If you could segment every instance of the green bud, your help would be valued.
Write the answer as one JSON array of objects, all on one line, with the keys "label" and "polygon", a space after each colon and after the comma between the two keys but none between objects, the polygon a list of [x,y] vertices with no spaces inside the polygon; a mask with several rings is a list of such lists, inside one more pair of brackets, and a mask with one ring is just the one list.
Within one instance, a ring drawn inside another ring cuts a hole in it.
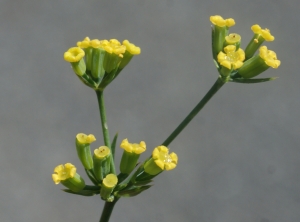
[{"label": "green bud", "polygon": [[241,36],[239,34],[235,33],[233,33],[229,34],[229,35],[225,37],[225,41],[224,46],[225,47],[228,45],[235,45],[236,47],[236,49],[237,51],[240,47],[241,41]]},{"label": "green bud", "polygon": [[78,156],[85,169],[89,170],[93,168],[93,160],[91,154],[90,147],[90,143],[94,142],[96,140],[93,134],[87,135],[82,133],[78,133],[76,137],[76,148]]},{"label": "green bud", "polygon": [[74,177],[73,178],[69,178],[65,180],[62,180],[61,183],[62,184],[66,187],[75,192],[78,192],[82,190],[85,186],[85,182],[81,177],[80,175],[76,173]]},{"label": "green bud", "polygon": [[120,56],[112,52],[113,53],[110,53],[106,51],[105,54],[103,64],[103,66],[106,72],[109,74],[114,70],[117,68],[120,63],[121,59],[122,61],[122,56]]},{"label": "green bud", "polygon": [[257,50],[265,40],[260,35],[256,34],[255,33],[253,37],[250,41],[245,50],[245,56],[246,60],[247,60],[253,56]]},{"label": "green bud", "polygon": [[75,73],[79,76],[83,76],[81,75],[85,74],[86,70],[86,66],[84,60],[85,59],[81,59],[77,62],[71,62],[72,69],[73,69]]},{"label": "green bud", "polygon": [[84,48],[85,53],[86,67],[87,72],[90,72],[92,68],[92,56],[93,48],[91,47],[86,47],[88,48]]},{"label": "green bud", "polygon": [[226,26],[220,27],[215,25],[212,34],[212,43],[213,57],[216,61],[217,60],[217,56],[219,52],[223,51],[225,39],[226,34],[227,36],[228,31],[228,27]]},{"label": "green bud", "polygon": [[110,149],[106,146],[102,146],[95,150],[94,151],[93,159],[94,165],[94,172],[95,176],[98,181],[102,181],[110,172],[110,167],[111,157],[110,159],[111,154]]},{"label": "green bud", "polygon": [[105,73],[105,71],[103,67],[104,56],[106,52],[105,51],[104,49],[100,48],[93,48],[92,51],[92,61],[91,74],[93,78],[97,81],[99,80],[101,81]]},{"label": "green bud", "polygon": [[120,165],[120,169],[121,173],[126,174],[130,174],[135,167],[136,167],[138,159],[139,159],[140,154],[132,153],[128,152],[124,150],[121,161]]},{"label": "green bud", "polygon": [[118,179],[116,175],[112,174],[108,174],[103,180],[102,182],[100,194],[101,198],[105,200],[109,198],[110,198],[111,194],[112,193],[114,188],[117,184],[118,183]]}]

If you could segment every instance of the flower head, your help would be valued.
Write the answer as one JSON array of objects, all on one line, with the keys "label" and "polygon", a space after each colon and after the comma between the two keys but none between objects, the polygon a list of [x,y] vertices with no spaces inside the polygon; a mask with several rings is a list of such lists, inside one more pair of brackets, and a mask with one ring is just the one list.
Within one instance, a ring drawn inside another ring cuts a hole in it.
[{"label": "flower head", "polygon": [[125,40],[122,42],[125,47],[126,47],[126,52],[127,50],[130,54],[135,55],[136,55],[140,54],[141,50],[140,51],[140,47],[138,47],[128,41],[129,40]]},{"label": "flower head", "polygon": [[60,182],[70,178],[73,178],[75,176],[76,172],[76,167],[70,163],[66,163],[65,165],[58,165],[54,170],[54,174],[52,174],[52,178],[55,184],[59,184]]},{"label": "flower head", "polygon": [[218,15],[214,15],[216,16],[210,16],[210,21],[215,25],[220,27],[224,27],[225,26],[230,27],[234,25],[235,25],[235,23],[234,19],[230,18],[226,19],[222,19],[224,18]]},{"label": "flower head", "polygon": [[130,143],[129,144],[128,139],[124,139],[121,143],[120,147],[124,149],[126,152],[131,153],[140,154],[144,152],[145,150],[146,152],[146,145],[144,141],[141,141],[139,144],[135,143]]},{"label": "flower head", "polygon": [[270,30],[266,28],[264,29],[263,29],[257,24],[256,24],[252,26],[251,29],[253,32],[259,36],[262,36],[260,37],[264,38],[264,40],[268,41],[272,41],[274,40],[274,36],[271,35]]},{"label": "flower head", "polygon": [[175,168],[177,164],[178,160],[178,158],[176,154],[172,152],[172,153],[169,154],[169,150],[167,147],[163,146],[159,146],[155,148],[152,153],[152,157],[154,161],[159,168],[163,170],[171,170]]},{"label": "flower head", "polygon": [[64,59],[69,62],[78,62],[84,57],[85,53],[81,48],[77,47],[73,47],[68,50],[68,51],[64,53]]},{"label": "flower head", "polygon": [[224,48],[225,53],[221,52],[218,55],[218,62],[223,66],[230,70],[233,69],[235,70],[241,67],[245,58],[245,54],[243,50],[239,48],[236,52],[236,46],[232,45],[229,45]]},{"label": "flower head", "polygon": [[91,42],[89,37],[86,37],[82,40],[84,41],[79,42],[81,41],[77,42],[77,46],[81,48],[86,48],[90,47],[90,42]]},{"label": "flower head", "polygon": [[114,174],[109,174],[103,179],[103,183],[106,187],[111,188],[112,188],[117,184],[118,180],[117,176]]},{"label": "flower head", "polygon": [[225,37],[226,43],[231,45],[235,45],[235,44],[240,42],[241,40],[241,36],[239,34],[235,33],[233,33],[229,34],[229,35]]},{"label": "flower head", "polygon": [[107,200],[110,196],[115,186],[117,185],[118,181],[118,177],[114,174],[109,174],[103,179],[100,194],[101,198],[104,198],[102,199]]},{"label": "flower head", "polygon": [[77,141],[81,144],[90,144],[95,141],[96,141],[96,139],[94,135],[92,134],[87,135],[83,133],[80,133],[76,135],[76,137]]},{"label": "flower head", "polygon": [[262,46],[261,48],[260,46],[259,52],[259,56],[264,60],[267,65],[273,68],[277,68],[279,67],[281,62],[279,61],[281,60],[277,60],[277,57],[275,52],[271,50],[268,50],[266,46]]},{"label": "flower head", "polygon": [[95,157],[99,159],[102,159],[106,157],[110,154],[110,149],[106,146],[100,146],[99,148],[94,150]]},{"label": "flower head", "polygon": [[94,168],[94,174],[97,180],[100,181],[110,172],[110,165],[111,161],[110,156],[111,158],[111,152],[108,146],[100,146],[99,148],[94,150],[93,160]]},{"label": "flower head", "polygon": [[265,71],[270,67],[274,68],[278,68],[280,65],[280,60],[278,60],[275,52],[270,50],[268,50],[266,46],[263,46],[259,48],[259,55],[256,55],[245,61],[243,65],[238,71],[239,74],[244,78],[251,78],[256,76]]},{"label": "flower head", "polygon": [[164,170],[170,170],[174,169],[177,165],[178,159],[177,155],[174,153],[170,153],[169,155],[169,150],[167,147],[163,146],[159,146],[155,148],[152,153],[152,157],[144,163],[144,171],[148,174],[154,176],[158,174]]}]

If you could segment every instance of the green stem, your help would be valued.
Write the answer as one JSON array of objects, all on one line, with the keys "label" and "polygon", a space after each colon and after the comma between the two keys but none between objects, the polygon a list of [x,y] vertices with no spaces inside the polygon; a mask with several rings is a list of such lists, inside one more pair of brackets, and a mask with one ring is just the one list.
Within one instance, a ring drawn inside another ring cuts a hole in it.
[{"label": "green stem", "polygon": [[[96,91],[98,101],[99,109],[100,113],[101,123],[103,135],[105,146],[109,147],[109,149],[111,149],[109,132],[108,128],[108,124],[107,124],[105,107],[103,91],[97,90]],[[110,165],[111,169],[111,173],[116,174],[115,172],[115,168],[114,161],[112,155],[110,155],[111,157]]]},{"label": "green stem", "polygon": [[108,222],[109,220],[114,207],[119,198],[115,197],[114,201],[112,202],[105,202],[105,203],[102,213],[101,217],[99,222]]},{"label": "green stem", "polygon": [[178,126],[170,135],[161,145],[168,146],[179,134],[188,124],[201,110],[205,105],[213,96],[228,80],[220,76],[219,77],[212,87],[211,88],[198,104],[196,106],[187,116]]}]

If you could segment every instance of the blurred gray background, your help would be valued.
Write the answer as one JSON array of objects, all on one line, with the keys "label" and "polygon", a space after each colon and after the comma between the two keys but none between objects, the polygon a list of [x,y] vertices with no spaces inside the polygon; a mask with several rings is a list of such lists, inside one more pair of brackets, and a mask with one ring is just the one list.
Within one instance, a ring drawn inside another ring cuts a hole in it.
[{"label": "blurred gray background", "polygon": [[[248,85],[229,83],[222,88],[203,110],[169,147],[180,156],[177,170],[163,173],[155,179],[154,186],[137,197],[122,199],[118,202],[111,217],[111,221],[144,221],[179,222],[184,221],[219,222],[300,222],[300,195],[299,88],[300,76],[299,69],[299,0],[251,0],[212,0],[208,1],[190,0],[129,0],[125,1],[75,0],[48,1],[43,0],[0,0],[0,66],[1,70],[0,91],[0,187],[0,222],[60,221],[65,222],[98,221],[103,205],[99,197],[82,197],[61,192],[63,186],[54,184],[51,177],[54,167],[63,163],[70,162],[76,165],[79,173],[86,179],[84,171],[77,158],[74,143],[75,135],[80,132],[95,134],[97,141],[92,148],[103,145],[96,95],[91,89],[82,84],[72,71],[69,64],[63,60],[63,53],[85,37],[104,39],[116,38],[120,40],[126,39],[141,47],[141,54],[135,57],[122,73],[105,91],[110,134],[119,133],[118,147],[124,137],[133,142],[146,141],[148,149],[142,160],[148,157],[154,147],[162,143],[171,132],[204,95],[218,77],[211,57],[210,26],[209,15],[221,15],[225,18],[233,17],[237,23],[230,31],[241,34],[243,49],[252,37],[251,25],[256,24],[269,28],[275,37],[275,42],[265,44],[276,52],[282,63],[278,70],[270,69],[260,77],[279,76],[278,80],[267,83]],[[122,154],[121,150],[117,149],[117,162]]]}]

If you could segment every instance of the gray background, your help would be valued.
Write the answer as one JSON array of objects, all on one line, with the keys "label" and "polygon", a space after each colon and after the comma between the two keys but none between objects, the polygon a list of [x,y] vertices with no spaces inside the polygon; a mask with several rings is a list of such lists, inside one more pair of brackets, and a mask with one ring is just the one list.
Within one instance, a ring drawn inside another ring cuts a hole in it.
[{"label": "gray background", "polygon": [[[0,0],[0,67],[1,71],[0,90],[0,187],[0,221],[26,222],[39,221],[98,221],[103,204],[99,197],[83,197],[63,193],[61,185],[54,185],[51,176],[54,167],[59,164],[70,162],[76,165],[80,174],[87,178],[77,158],[74,145],[75,135],[79,132],[95,134],[98,140],[92,147],[103,145],[95,93],[80,82],[72,71],[69,64],[63,60],[63,53],[85,37],[104,39],[116,38],[120,40],[127,39],[141,47],[142,53],[133,60],[105,92],[109,125],[111,137],[119,131],[119,142],[125,137],[133,142],[146,141],[148,149],[141,159],[146,158],[154,147],[160,144],[202,97],[218,77],[211,57],[209,16],[219,14],[225,18],[233,17],[237,24],[230,30],[242,35],[244,48],[252,36],[251,25],[256,24],[269,28],[276,41],[265,45],[276,52],[282,63],[278,70],[270,69],[261,76],[280,76],[278,80],[264,84],[247,85],[227,83],[187,128],[169,147],[180,156],[177,170],[164,173],[155,179],[155,186],[137,197],[122,199],[118,202],[112,215],[111,221],[154,221],[253,222],[300,222],[300,203],[299,90],[300,75],[299,70],[299,0],[257,0],[213,0],[209,1],[189,0],[130,0],[126,1],[74,0],[48,1]],[[119,149],[116,154],[118,161],[122,153]]]}]

